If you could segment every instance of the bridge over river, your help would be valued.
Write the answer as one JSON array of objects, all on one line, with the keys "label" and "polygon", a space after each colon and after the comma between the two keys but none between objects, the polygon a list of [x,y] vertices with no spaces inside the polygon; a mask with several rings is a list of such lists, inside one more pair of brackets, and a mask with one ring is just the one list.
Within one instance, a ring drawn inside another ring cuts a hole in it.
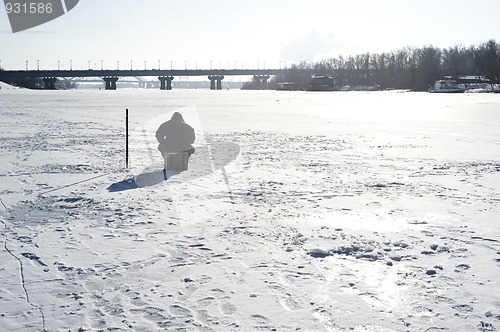
[{"label": "bridge over river", "polygon": [[158,77],[161,90],[172,90],[172,81],[176,77],[205,76],[210,80],[210,90],[222,90],[222,85],[221,83],[225,76],[253,76],[255,80],[259,82],[260,86],[264,89],[270,76],[282,74],[286,69],[223,69],[215,70],[211,69],[159,70],[154,69],[148,70],[90,70],[8,70],[0,71],[0,80],[27,78],[42,78],[45,89],[55,89],[55,84],[58,78],[81,78],[96,77],[100,78],[104,81],[106,90],[116,90],[116,84],[119,79],[125,77]]}]

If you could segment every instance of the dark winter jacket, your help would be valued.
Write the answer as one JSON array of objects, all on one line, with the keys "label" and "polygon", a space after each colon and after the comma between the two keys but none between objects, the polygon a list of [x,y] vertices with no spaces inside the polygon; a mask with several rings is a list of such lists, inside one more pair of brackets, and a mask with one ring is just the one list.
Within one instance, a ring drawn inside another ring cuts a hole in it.
[{"label": "dark winter jacket", "polygon": [[162,152],[182,152],[190,150],[193,148],[192,145],[195,140],[195,136],[194,129],[183,121],[176,119],[172,119],[160,125],[160,126],[156,132],[156,138],[159,142],[158,149]]}]

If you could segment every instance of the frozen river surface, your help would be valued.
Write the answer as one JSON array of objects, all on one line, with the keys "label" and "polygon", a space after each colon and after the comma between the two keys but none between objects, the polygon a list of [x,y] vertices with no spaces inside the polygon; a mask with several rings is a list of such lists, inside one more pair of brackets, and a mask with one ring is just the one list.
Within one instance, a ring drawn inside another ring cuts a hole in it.
[{"label": "frozen river surface", "polygon": [[[0,257],[0,331],[155,331],[159,330],[212,331],[494,331],[500,329],[500,94],[445,95],[394,91],[319,93],[262,91],[142,90],[93,91],[46,91],[10,90],[0,89],[1,138],[0,153],[1,242]],[[196,131],[196,153],[191,157],[189,170],[162,180],[162,161],[153,136],[157,127],[177,110]],[[130,120],[130,166],[125,169],[125,111],[128,107]]]}]

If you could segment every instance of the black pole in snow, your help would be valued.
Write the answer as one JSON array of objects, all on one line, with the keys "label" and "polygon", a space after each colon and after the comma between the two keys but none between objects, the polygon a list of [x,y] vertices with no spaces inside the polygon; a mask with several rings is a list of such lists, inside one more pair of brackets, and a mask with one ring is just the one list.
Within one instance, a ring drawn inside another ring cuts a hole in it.
[{"label": "black pole in snow", "polygon": [[128,168],[129,164],[129,153],[128,144],[129,146],[128,138],[129,134],[128,133],[129,129],[128,128],[128,107],[126,110],[126,168]]}]

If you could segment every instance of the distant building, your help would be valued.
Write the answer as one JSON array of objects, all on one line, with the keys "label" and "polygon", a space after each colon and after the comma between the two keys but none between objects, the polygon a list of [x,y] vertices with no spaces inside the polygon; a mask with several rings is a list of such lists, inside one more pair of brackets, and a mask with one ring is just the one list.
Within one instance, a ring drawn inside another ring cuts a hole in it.
[{"label": "distant building", "polygon": [[336,91],[335,85],[335,81],[333,77],[324,75],[325,76],[314,76],[310,79],[309,84],[301,82],[286,82],[278,83],[278,90],[293,91]]},{"label": "distant building", "polygon": [[333,91],[337,90],[335,87],[335,81],[333,77],[326,75],[322,75],[324,76],[314,76],[311,78],[310,85],[310,91]]}]

